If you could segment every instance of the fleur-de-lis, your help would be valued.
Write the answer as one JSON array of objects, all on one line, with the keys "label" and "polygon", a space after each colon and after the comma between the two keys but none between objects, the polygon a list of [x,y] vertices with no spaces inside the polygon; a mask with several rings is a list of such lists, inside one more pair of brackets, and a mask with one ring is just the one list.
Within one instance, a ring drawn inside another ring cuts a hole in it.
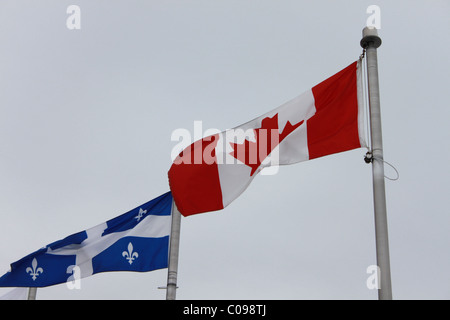
[{"label": "fleur-de-lis", "polygon": [[34,282],[36,279],[38,275],[39,277],[39,274],[43,273],[43,269],[41,267],[37,268],[38,263],[36,258],[35,257],[32,261],[31,267],[27,267],[26,270],[27,273],[29,273],[33,280]]},{"label": "fleur-de-lis", "polygon": [[128,245],[128,253],[127,251],[123,251],[122,254],[122,256],[126,258],[131,266],[132,262],[139,256],[137,252],[133,252],[133,246],[131,242]]},{"label": "fleur-de-lis", "polygon": [[148,210],[142,210],[142,208],[140,208],[139,211],[138,215],[134,217],[137,221],[138,223],[140,220],[147,211]]}]

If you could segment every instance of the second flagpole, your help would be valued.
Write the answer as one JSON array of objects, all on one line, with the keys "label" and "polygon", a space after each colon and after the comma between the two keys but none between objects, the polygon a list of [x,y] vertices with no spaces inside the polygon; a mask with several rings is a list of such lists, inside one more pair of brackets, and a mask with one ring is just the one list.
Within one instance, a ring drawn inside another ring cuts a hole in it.
[{"label": "second flagpole", "polygon": [[181,219],[181,215],[176,206],[174,200],[172,200],[172,223],[170,236],[169,253],[168,272],[166,294],[166,300],[175,300],[176,298],[177,281],[178,267],[179,247],[180,237]]},{"label": "second flagpole", "polygon": [[28,291],[28,295],[27,300],[36,300],[37,288],[38,287],[29,287]]}]

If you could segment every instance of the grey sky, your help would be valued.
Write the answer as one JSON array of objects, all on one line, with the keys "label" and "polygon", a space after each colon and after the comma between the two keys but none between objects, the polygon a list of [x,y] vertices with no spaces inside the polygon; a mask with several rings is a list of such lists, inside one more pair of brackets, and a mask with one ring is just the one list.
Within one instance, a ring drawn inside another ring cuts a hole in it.
[{"label": "grey sky", "polygon": [[[203,120],[203,127],[224,130],[253,119],[305,91],[357,59],[362,50],[359,43],[367,17],[366,8],[373,3],[380,7],[382,46],[378,49],[384,152],[385,159],[400,171],[399,181],[386,181],[393,294],[396,299],[450,299],[450,279],[448,185],[450,174],[448,111],[450,3],[446,1],[323,1],[274,0],[50,1],[0,0],[0,274],[9,270],[9,264],[49,243],[113,218],[169,190],[167,179],[171,150],[177,143],[169,139],[176,128],[193,129],[194,120]],[[222,211],[182,218],[177,298],[184,299],[377,299],[377,291],[366,288],[367,267],[376,263],[372,195],[371,167],[362,161],[366,150],[360,149],[281,168],[277,175],[257,177],[243,195]],[[156,289],[166,283],[167,269],[146,273],[103,273],[82,280],[82,290],[69,290],[64,284],[38,290],[38,299],[165,299],[165,291]],[[67,7],[73,3],[81,7],[81,31],[66,28]],[[387,176],[396,176],[389,167],[385,168]]]}]

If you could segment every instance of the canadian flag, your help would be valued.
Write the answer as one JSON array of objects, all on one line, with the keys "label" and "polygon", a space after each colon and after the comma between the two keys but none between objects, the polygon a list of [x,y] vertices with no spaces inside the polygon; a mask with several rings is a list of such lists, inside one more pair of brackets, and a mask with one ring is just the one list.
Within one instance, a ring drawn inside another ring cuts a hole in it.
[{"label": "canadian flag", "polygon": [[174,161],[168,173],[170,186],[174,200],[179,210],[184,216],[223,209],[241,194],[246,189],[253,179],[263,168],[275,165],[286,165],[366,146],[364,139],[364,115],[361,101],[360,78],[360,63],[356,61],[344,69],[295,98],[267,113],[235,128],[209,136],[195,142],[183,150]]}]

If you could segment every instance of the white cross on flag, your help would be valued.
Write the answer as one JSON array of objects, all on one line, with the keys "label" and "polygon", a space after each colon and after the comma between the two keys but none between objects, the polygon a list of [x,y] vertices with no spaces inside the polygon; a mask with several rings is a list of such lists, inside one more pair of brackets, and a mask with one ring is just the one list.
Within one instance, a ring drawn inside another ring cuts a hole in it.
[{"label": "white cross on flag", "polygon": [[44,247],[11,264],[11,270],[0,278],[0,287],[43,287],[63,283],[71,279],[76,274],[80,279],[97,273],[111,271],[131,271],[144,272],[168,267],[169,237],[171,226],[172,195],[168,192],[130,211],[97,226],[71,235]]}]

